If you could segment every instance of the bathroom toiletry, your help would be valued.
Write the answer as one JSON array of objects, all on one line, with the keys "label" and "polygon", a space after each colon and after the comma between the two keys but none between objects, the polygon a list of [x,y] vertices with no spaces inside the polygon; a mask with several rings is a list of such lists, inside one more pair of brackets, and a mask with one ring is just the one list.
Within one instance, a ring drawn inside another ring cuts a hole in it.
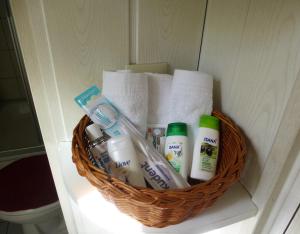
[{"label": "bathroom toiletry", "polygon": [[123,135],[129,135],[138,151],[139,159],[145,178],[154,189],[182,188],[189,187],[189,185],[180,174],[178,174],[159,152],[156,151],[153,146],[149,143],[135,126],[108,101],[105,97],[100,95],[100,90],[95,86],[93,86],[75,98],[75,100],[79,106],[85,110],[85,111],[93,121],[95,123],[100,125],[101,129],[103,129],[105,133],[112,137]]},{"label": "bathroom toiletry", "polygon": [[159,153],[163,155],[164,154],[165,142],[166,137],[165,135],[166,129],[162,127],[152,127],[148,126],[146,137],[146,139],[151,145],[152,143],[154,147]]},{"label": "bathroom toiletry", "polygon": [[160,154],[164,155],[165,141],[165,135],[166,129],[168,122],[168,111],[170,104],[169,92],[172,82],[172,76],[168,74],[152,73],[146,73],[148,80],[148,91],[149,95],[148,106],[148,126],[146,138],[148,141],[152,143],[155,148]]},{"label": "bathroom toiletry", "polygon": [[143,171],[144,176],[146,180],[151,186],[153,189],[158,190],[171,189],[180,188],[184,188],[189,187],[189,184],[177,173],[174,170],[168,162],[164,160],[155,160],[155,158],[147,158],[145,154],[139,150],[137,152],[139,156],[139,159],[140,165]]},{"label": "bathroom toiletry", "polygon": [[135,186],[146,187],[146,184],[144,178],[143,173],[141,169],[135,149],[131,140],[129,136],[123,136],[113,137],[107,142],[107,146],[109,154],[112,160],[115,164],[116,169],[124,171],[124,174],[128,183]]},{"label": "bathroom toiletry", "polygon": [[175,122],[177,123],[172,123],[168,124],[166,141],[165,144],[165,151],[164,153],[166,158],[177,172],[181,174],[183,178],[187,179],[189,162],[189,156],[188,147],[189,149],[188,141],[187,126],[185,123],[179,122]]},{"label": "bathroom toiletry", "polygon": [[146,75],[142,73],[133,73],[128,70],[114,72],[112,71],[103,71],[103,95],[110,100],[110,102],[131,121],[143,135],[145,135],[147,126],[148,104],[148,79]]},{"label": "bathroom toiletry", "polygon": [[99,125],[94,124],[88,125],[85,130],[85,131],[89,140],[89,152],[92,154],[89,157],[93,164],[96,164],[96,166],[104,170],[109,174],[112,174],[112,170],[110,166],[111,162],[111,161],[108,154],[106,141],[109,140],[104,137]]},{"label": "bathroom toiletry", "polygon": [[106,169],[100,166],[102,165],[98,164],[90,150],[87,151],[89,159],[92,163],[93,165],[104,170]]},{"label": "bathroom toiletry", "polygon": [[197,138],[196,138],[194,147],[192,167],[191,174],[191,178],[198,179],[206,181],[212,178],[215,174],[217,163],[219,147],[219,119],[213,116],[207,115],[202,115],[200,118]]},{"label": "bathroom toiletry", "polygon": [[[198,123],[198,117],[204,114],[210,115],[212,111],[213,97],[213,79],[211,75],[202,72],[196,71],[179,70],[175,70],[174,74],[171,88],[170,92],[170,107],[167,111],[169,114],[168,123],[175,122],[183,122],[187,123],[188,127],[189,137],[189,151],[193,153],[194,143],[197,135]],[[190,161],[189,165],[191,165],[192,156],[190,157]]]},{"label": "bathroom toiletry", "polygon": [[184,178],[173,169],[173,168],[167,161],[153,146],[153,145],[148,143],[147,141],[134,126],[134,125],[123,116],[120,120],[122,128],[125,130],[126,134],[131,136],[140,156],[139,160],[144,173],[145,178],[147,181],[153,188],[158,190],[165,189],[185,188],[190,186]]}]

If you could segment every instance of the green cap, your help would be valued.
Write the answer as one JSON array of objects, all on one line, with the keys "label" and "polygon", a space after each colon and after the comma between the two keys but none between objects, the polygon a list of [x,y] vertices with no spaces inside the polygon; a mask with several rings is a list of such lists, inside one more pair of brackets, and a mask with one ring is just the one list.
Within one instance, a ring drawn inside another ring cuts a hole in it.
[{"label": "green cap", "polygon": [[178,135],[187,136],[187,127],[186,123],[178,122],[174,122],[176,123],[172,123],[168,124],[167,131],[167,136],[174,136]]},{"label": "green cap", "polygon": [[199,120],[199,127],[209,128],[217,130],[219,130],[219,119],[213,116],[207,115],[202,115]]}]

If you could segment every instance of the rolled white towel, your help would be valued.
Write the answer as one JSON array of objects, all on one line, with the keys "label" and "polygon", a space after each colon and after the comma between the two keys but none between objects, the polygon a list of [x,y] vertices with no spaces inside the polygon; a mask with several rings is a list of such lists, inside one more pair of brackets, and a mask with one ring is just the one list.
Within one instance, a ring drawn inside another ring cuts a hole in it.
[{"label": "rolled white towel", "polygon": [[103,95],[109,99],[140,131],[145,136],[147,126],[148,104],[148,80],[146,75],[142,73],[135,73],[120,71],[121,72],[103,71]]},{"label": "rolled white towel", "polygon": [[201,72],[197,71],[175,70],[171,89],[170,96],[170,101],[169,122],[184,122],[190,125],[193,125],[198,122],[199,117],[204,114],[210,115],[212,111],[213,101],[212,97],[213,95],[213,78],[211,75]]},{"label": "rolled white towel", "polygon": [[167,74],[149,73],[145,73],[148,77],[148,86],[149,90],[148,93],[149,97],[148,104],[148,126],[152,126],[157,125],[166,127],[168,123],[168,111],[170,103],[170,93],[172,82],[172,76]]}]

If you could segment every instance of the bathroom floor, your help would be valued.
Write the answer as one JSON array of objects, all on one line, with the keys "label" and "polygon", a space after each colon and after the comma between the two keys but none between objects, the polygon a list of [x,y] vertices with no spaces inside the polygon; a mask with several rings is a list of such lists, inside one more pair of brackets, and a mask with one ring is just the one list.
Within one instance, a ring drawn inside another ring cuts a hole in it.
[{"label": "bathroom floor", "polygon": [[2,220],[0,220],[0,234],[23,234],[22,228],[21,225],[7,222]]}]

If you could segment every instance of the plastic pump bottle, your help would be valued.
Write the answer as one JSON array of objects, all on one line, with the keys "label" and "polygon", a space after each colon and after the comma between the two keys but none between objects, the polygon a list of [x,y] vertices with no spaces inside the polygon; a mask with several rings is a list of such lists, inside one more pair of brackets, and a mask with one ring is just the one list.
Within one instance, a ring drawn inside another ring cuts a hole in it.
[{"label": "plastic pump bottle", "polygon": [[189,160],[188,149],[187,125],[185,123],[177,122],[176,123],[172,123],[168,124],[167,132],[167,136],[165,144],[165,156],[166,158],[177,172],[181,174],[183,178],[187,179],[188,171],[188,164]]},{"label": "plastic pump bottle", "polygon": [[213,116],[207,115],[202,115],[199,122],[199,127],[197,137],[195,141],[194,149],[193,154],[193,159],[191,173],[191,178],[202,180],[206,181],[212,178],[215,174],[217,163],[219,147],[219,119]]}]

